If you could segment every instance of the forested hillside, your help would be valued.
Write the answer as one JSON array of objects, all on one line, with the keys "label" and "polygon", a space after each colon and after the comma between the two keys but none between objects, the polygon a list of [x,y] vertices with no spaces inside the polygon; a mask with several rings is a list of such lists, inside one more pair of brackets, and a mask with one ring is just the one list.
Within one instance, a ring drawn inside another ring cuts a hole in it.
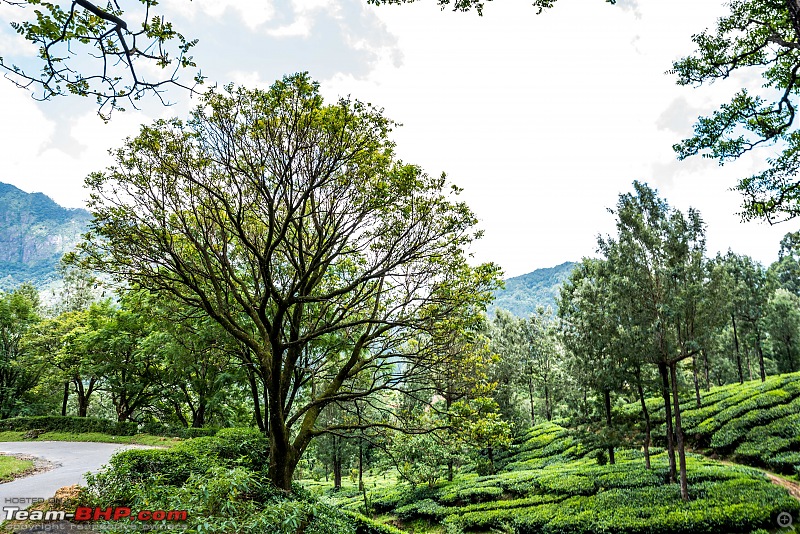
[{"label": "forested hillside", "polygon": [[9,290],[24,282],[29,282],[40,289],[58,277],[57,266],[62,254],[73,249],[79,241],[81,234],[86,231],[90,215],[85,209],[65,209],[42,193],[27,193],[12,185],[0,183],[0,289]]},{"label": "forested hillside", "polygon": [[488,310],[491,315],[496,308],[507,310],[519,317],[527,317],[535,312],[539,306],[556,310],[556,299],[561,285],[569,276],[576,264],[572,262],[566,262],[554,267],[538,269],[526,274],[504,280],[505,287],[495,291],[493,304]]}]

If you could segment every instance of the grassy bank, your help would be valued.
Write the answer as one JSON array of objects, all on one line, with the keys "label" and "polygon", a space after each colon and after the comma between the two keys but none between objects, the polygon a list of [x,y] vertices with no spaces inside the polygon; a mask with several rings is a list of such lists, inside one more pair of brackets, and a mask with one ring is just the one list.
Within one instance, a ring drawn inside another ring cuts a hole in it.
[{"label": "grassy bank", "polygon": [[0,442],[41,441],[64,441],[87,442],[101,442],[127,444],[134,444],[165,447],[171,447],[183,441],[177,438],[139,434],[131,436],[121,436],[95,432],[80,433],[66,432],[46,432],[33,439],[25,438],[27,432],[23,431],[5,431],[0,433]]},{"label": "grassy bank", "polygon": [[20,459],[10,456],[0,455],[0,482],[6,482],[18,477],[31,470],[34,465],[34,461]]}]

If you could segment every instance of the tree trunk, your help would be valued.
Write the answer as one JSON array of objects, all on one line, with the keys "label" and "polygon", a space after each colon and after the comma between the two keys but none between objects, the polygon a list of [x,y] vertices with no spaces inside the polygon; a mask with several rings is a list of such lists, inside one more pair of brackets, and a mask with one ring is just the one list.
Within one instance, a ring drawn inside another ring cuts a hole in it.
[{"label": "tree trunk", "polygon": [[637,390],[640,401],[645,424],[645,437],[644,446],[645,466],[647,470],[651,468],[650,452],[651,434],[651,426],[649,413],[646,404],[639,371],[637,369]]},{"label": "tree trunk", "polygon": [[666,433],[669,464],[669,479],[670,483],[676,483],[676,469],[675,450],[673,436],[672,413],[670,394],[669,378],[668,374],[667,365],[662,362],[658,362],[658,368],[662,383],[662,397],[664,401],[665,411]]},{"label": "tree trunk", "polygon": [[800,2],[797,0],[786,0],[787,6],[790,16],[791,21],[795,32],[796,40],[800,42]]},{"label": "tree trunk", "polygon": [[250,387],[254,410],[254,417],[260,431],[265,432],[265,426],[264,419],[262,415],[260,398],[257,385],[255,378],[255,374],[249,366],[246,369],[246,370]]},{"label": "tree trunk", "polygon": [[733,329],[735,349],[736,359],[739,378],[740,384],[743,384],[743,371],[741,358],[737,331],[735,318],[735,314],[732,313],[731,316]]},{"label": "tree trunk", "polygon": [[363,438],[359,438],[359,456],[358,479],[358,485],[359,491],[364,492],[363,473]]},{"label": "tree trunk", "polygon": [[192,427],[197,428],[202,428],[205,424],[205,411],[207,403],[206,399],[200,397],[198,409],[192,422]]},{"label": "tree trunk", "polygon": [[69,383],[68,381],[64,383],[64,390],[62,404],[61,415],[66,417],[67,413],[67,408],[69,393]]},{"label": "tree trunk", "polygon": [[670,368],[675,415],[675,429],[679,459],[680,479],[681,496],[684,501],[688,500],[688,484],[686,468],[686,463],[683,432],[681,426],[680,409],[680,405],[678,393],[677,372],[676,368],[678,364],[673,362],[670,366]]},{"label": "tree trunk", "polygon": [[[612,429],[611,403],[610,394],[610,389],[606,388],[604,391],[604,402],[606,415],[606,419],[607,429],[610,436]],[[610,464],[615,465],[615,460],[614,447],[612,442],[607,445],[608,449],[609,459]]]},{"label": "tree trunk", "polygon": [[706,392],[710,391],[710,381],[709,376],[710,372],[708,355],[706,350],[704,348],[702,351],[704,362],[705,387]]},{"label": "tree trunk", "polygon": [[761,331],[756,327],[756,351],[758,356],[759,362],[759,368],[761,381],[765,382],[766,378],[764,360],[760,337]]},{"label": "tree trunk", "polygon": [[583,388],[583,402],[584,418],[588,418],[589,409],[588,411],[587,393],[586,388]]},{"label": "tree trunk", "polygon": [[175,411],[176,416],[181,422],[184,428],[188,428],[189,424],[183,412],[181,405],[174,399],[170,401]]},{"label": "tree trunk", "polygon": [[341,438],[334,435],[333,438],[333,461],[334,483],[334,490],[338,491],[342,486],[342,465],[341,452],[339,447]]},{"label": "tree trunk", "polygon": [[695,393],[696,407],[699,408],[702,406],[702,401],[701,399],[699,381],[697,367],[697,360],[696,355],[693,355],[692,358],[693,378]]},{"label": "tree trunk", "polygon": [[545,407],[546,417],[548,421],[552,421],[552,415],[550,399],[550,395],[549,386],[546,380],[544,384],[545,402]]},{"label": "tree trunk", "polygon": [[292,477],[299,461],[304,447],[297,448],[291,444],[289,432],[282,418],[282,414],[275,398],[270,396],[271,405],[269,426],[267,430],[270,440],[269,477],[274,485],[278,488],[287,491],[291,490]]},{"label": "tree trunk", "polygon": [[531,425],[535,426],[536,422],[535,421],[535,406],[534,393],[533,382],[529,374],[528,379],[528,390],[530,402]]}]

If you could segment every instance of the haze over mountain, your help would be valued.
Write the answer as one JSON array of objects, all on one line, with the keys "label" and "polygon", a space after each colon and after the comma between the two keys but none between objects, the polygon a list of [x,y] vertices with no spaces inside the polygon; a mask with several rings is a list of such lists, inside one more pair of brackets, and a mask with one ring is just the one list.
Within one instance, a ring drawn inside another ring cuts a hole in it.
[{"label": "haze over mountain", "polygon": [[565,262],[554,267],[538,269],[526,274],[505,280],[505,288],[495,292],[495,301],[488,311],[492,317],[496,308],[502,308],[520,317],[527,317],[536,311],[538,306],[551,307],[555,312],[556,306],[556,299],[561,285],[569,276],[576,264],[575,262]]},{"label": "haze over mountain", "polygon": [[[74,248],[87,228],[91,215],[87,210],[63,208],[43,193],[27,193],[12,185],[0,182],[0,290],[12,290],[24,282],[32,282],[39,290],[50,290],[59,279],[58,266],[61,256]],[[495,308],[503,308],[520,317],[528,317],[539,306],[555,308],[555,301],[560,284],[568,277],[574,266],[575,262],[566,262],[554,267],[535,270],[527,274],[507,279],[505,289],[496,291],[494,304],[488,310],[492,316]]]},{"label": "haze over mountain", "polygon": [[12,185],[0,182],[0,290],[10,290],[25,282],[31,282],[41,290],[59,278],[58,266],[61,256],[74,248],[87,228],[91,216],[88,211],[81,209],[67,209],[57,204],[50,198],[42,193],[27,193]]}]

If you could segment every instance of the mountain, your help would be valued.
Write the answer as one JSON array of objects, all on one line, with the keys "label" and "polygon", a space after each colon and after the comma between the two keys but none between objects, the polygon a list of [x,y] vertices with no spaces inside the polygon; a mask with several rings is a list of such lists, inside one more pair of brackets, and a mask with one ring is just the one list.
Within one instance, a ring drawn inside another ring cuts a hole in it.
[{"label": "mountain", "polygon": [[87,229],[91,216],[88,211],[81,209],[68,209],[60,206],[47,196],[41,193],[27,193],[12,185],[0,182],[0,290],[10,290],[25,282],[30,282],[41,289],[59,278],[57,267],[63,254],[73,249]]},{"label": "mountain", "polygon": [[505,280],[505,288],[495,292],[495,299],[493,305],[489,307],[489,315],[493,316],[495,308],[502,308],[520,317],[526,317],[535,312],[538,306],[551,307],[555,312],[556,306],[556,300],[560,286],[569,276],[576,264],[575,262],[566,262],[554,267],[538,269],[530,273]]}]

